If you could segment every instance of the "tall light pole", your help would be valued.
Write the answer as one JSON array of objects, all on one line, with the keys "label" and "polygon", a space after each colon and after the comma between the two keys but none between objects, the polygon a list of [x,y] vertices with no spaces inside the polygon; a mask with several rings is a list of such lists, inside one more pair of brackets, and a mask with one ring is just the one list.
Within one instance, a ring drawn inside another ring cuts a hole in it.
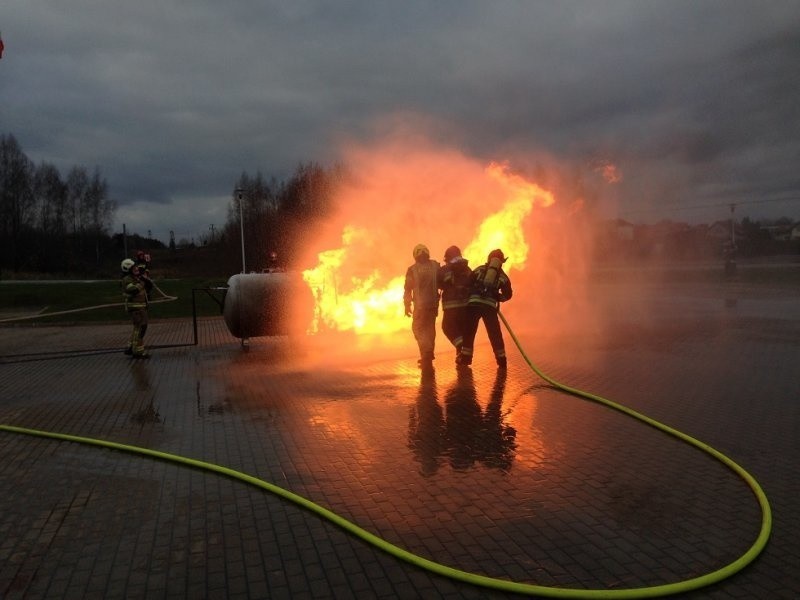
[{"label": "tall light pole", "polygon": [[736,252],[735,229],[734,213],[736,205],[735,203],[730,203],[731,219],[731,237],[729,250],[726,254],[725,261],[725,272],[726,276],[734,276],[736,273]]},{"label": "tall light pole", "polygon": [[240,221],[241,253],[242,251],[242,274],[246,273],[245,258],[244,230],[243,227],[243,210],[242,206],[243,202],[243,195],[244,189],[236,187],[235,193],[236,192],[239,205]]}]

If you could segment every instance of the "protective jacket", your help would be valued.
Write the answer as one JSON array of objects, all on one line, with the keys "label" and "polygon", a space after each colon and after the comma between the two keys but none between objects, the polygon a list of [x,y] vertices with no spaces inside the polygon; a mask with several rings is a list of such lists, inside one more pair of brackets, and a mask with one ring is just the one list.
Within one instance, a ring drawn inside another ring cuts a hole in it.
[{"label": "protective jacket", "polygon": [[146,308],[148,304],[147,294],[145,282],[135,275],[128,273],[123,276],[121,282],[122,291],[125,302],[125,307],[127,311],[141,310]]},{"label": "protective jacket", "polygon": [[439,291],[437,283],[437,276],[439,265],[437,261],[430,259],[415,262],[409,267],[406,274],[404,288],[404,302],[407,312],[413,303],[414,311],[423,310],[433,310],[434,314],[438,313],[439,297]]},{"label": "protective jacket", "polygon": [[471,279],[472,271],[469,267],[466,259],[459,257],[452,262],[443,265],[439,268],[438,279],[438,285],[442,292],[441,298],[443,311],[444,310],[466,306],[471,292]]},{"label": "protective jacket", "polygon": [[500,266],[496,266],[491,263],[487,263],[476,268],[472,274],[471,289],[468,302],[469,306],[478,306],[483,305],[498,309],[500,303],[511,299],[513,292],[510,279]]}]

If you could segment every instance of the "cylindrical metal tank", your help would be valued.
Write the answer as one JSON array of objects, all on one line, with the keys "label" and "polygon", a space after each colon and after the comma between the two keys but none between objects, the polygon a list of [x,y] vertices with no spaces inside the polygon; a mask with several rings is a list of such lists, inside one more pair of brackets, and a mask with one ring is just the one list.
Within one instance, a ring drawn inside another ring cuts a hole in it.
[{"label": "cylindrical metal tank", "polygon": [[254,337],[280,335],[301,335],[306,332],[313,318],[314,303],[311,291],[299,273],[290,272],[238,274],[230,277],[223,305],[223,312],[225,323],[233,336],[243,339]]}]

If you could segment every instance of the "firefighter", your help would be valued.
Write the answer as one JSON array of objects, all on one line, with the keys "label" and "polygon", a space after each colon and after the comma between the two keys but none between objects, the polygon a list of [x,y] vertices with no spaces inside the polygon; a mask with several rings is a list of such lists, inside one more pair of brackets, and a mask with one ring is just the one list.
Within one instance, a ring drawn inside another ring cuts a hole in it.
[{"label": "firefighter", "polygon": [[121,264],[121,285],[123,296],[125,300],[125,307],[131,319],[132,325],[132,331],[128,346],[124,352],[136,359],[146,359],[151,357],[146,351],[143,342],[148,323],[148,313],[147,309],[148,303],[146,286],[139,268],[133,259],[124,259]]},{"label": "firefighter", "polygon": [[266,273],[274,273],[283,272],[284,270],[279,264],[277,251],[270,251],[268,257],[268,264],[266,268],[261,272]]},{"label": "firefighter", "polygon": [[404,301],[405,315],[412,318],[412,331],[419,347],[420,357],[418,364],[422,369],[431,369],[433,364],[436,329],[436,319],[438,314],[439,298],[439,291],[437,283],[438,262],[430,258],[430,252],[424,244],[417,244],[413,249],[412,253],[415,262],[407,269],[404,286]]},{"label": "firefighter", "polygon": [[513,292],[510,279],[501,266],[507,259],[499,248],[490,252],[486,263],[478,267],[473,271],[464,330],[464,340],[457,363],[466,367],[472,363],[474,341],[480,321],[483,320],[499,369],[506,369],[507,360],[502,332],[498,316],[499,304],[511,299]]},{"label": "firefighter", "polygon": [[135,265],[138,269],[139,275],[145,285],[148,300],[152,299],[152,291],[154,284],[150,278],[151,258],[150,254],[142,250],[137,250],[135,257]]},{"label": "firefighter", "polygon": [[443,316],[441,325],[442,331],[455,348],[457,363],[463,342],[463,334],[470,291],[470,286],[472,271],[468,265],[468,261],[462,257],[460,249],[456,246],[450,246],[445,252],[443,265],[439,267],[438,276],[438,286],[441,291],[441,301]]}]

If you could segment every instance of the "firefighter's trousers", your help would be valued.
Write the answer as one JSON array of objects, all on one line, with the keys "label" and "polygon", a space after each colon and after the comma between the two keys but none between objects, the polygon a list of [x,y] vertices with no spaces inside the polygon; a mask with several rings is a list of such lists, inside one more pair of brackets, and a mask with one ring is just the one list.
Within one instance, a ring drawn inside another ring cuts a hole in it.
[{"label": "firefighter's trousers", "polygon": [[417,308],[415,307],[413,312],[412,321],[412,331],[417,342],[419,349],[421,358],[427,360],[433,360],[434,356],[436,329],[437,307],[429,307]]},{"label": "firefighter's trousers", "polygon": [[465,358],[465,363],[470,364],[472,359],[475,339],[480,321],[483,320],[495,357],[499,361],[506,357],[503,337],[498,315],[498,309],[484,304],[468,305],[465,321],[463,342],[461,356]]},{"label": "firefighter's trousers", "polygon": [[467,306],[458,306],[448,308],[443,310],[443,316],[441,325],[443,333],[455,348],[459,352],[463,343],[463,334],[466,322],[467,310]]},{"label": "firefighter's trousers", "polygon": [[145,349],[143,341],[148,325],[148,313],[146,308],[137,308],[128,310],[132,325],[132,330],[129,344],[133,355],[141,355],[145,353]]}]

